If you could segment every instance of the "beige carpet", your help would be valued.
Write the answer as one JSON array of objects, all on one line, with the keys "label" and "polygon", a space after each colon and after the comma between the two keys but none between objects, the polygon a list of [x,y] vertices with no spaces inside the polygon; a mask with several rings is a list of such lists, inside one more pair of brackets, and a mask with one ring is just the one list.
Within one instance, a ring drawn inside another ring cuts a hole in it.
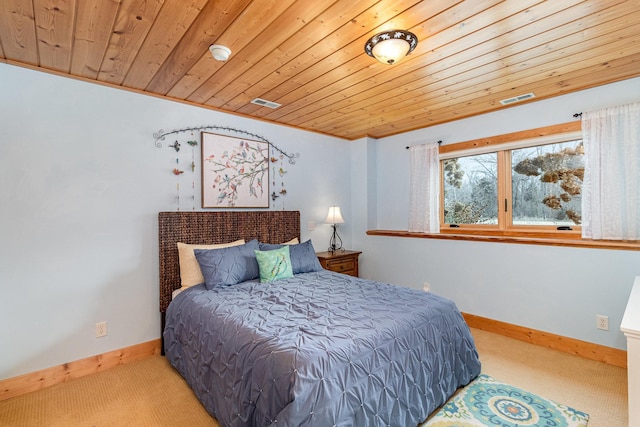
[{"label": "beige carpet", "polygon": [[39,391],[0,402],[0,426],[23,427],[43,427],[96,426],[100,427],[147,426],[187,426],[191,427],[220,425],[210,416],[195,397],[182,377],[169,365],[164,357],[152,356],[147,358]]},{"label": "beige carpet", "polygon": [[[39,391],[0,402],[0,426],[22,427],[69,426],[105,427],[110,426],[187,426],[219,426],[206,412],[194,396],[182,378],[171,368],[163,357],[155,356]],[[483,365],[483,372],[499,380],[589,413],[589,427],[627,427],[627,403],[626,370],[521,342],[494,334],[474,329],[473,332]]]},{"label": "beige carpet", "polygon": [[483,366],[483,372],[497,379],[541,396],[564,404],[590,414],[588,427],[628,427],[627,380],[627,370],[538,346],[531,345],[523,342],[480,330],[472,329]]}]

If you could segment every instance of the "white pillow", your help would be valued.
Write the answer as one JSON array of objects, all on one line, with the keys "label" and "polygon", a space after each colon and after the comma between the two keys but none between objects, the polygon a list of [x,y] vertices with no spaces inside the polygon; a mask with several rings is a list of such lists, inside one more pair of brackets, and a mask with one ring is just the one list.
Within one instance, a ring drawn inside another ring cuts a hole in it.
[{"label": "white pillow", "polygon": [[298,238],[297,237],[287,242],[281,244],[286,245],[291,245],[298,244],[300,243]]},{"label": "white pillow", "polygon": [[184,288],[206,282],[204,278],[197,260],[194,253],[194,249],[218,249],[245,244],[245,240],[241,239],[233,242],[223,244],[201,245],[187,244],[179,242],[177,243],[179,259],[181,286]]}]

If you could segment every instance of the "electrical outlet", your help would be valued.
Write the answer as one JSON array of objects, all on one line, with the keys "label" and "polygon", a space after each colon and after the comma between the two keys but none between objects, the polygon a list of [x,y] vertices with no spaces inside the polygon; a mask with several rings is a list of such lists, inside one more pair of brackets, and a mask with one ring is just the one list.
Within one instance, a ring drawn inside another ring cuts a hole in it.
[{"label": "electrical outlet", "polygon": [[596,325],[597,329],[604,330],[609,330],[609,326],[608,325],[609,321],[608,316],[600,315],[596,315]]},{"label": "electrical outlet", "polygon": [[107,321],[104,321],[96,323],[96,338],[103,337],[107,335]]},{"label": "electrical outlet", "polygon": [[423,285],[423,291],[425,292],[429,292],[430,290],[430,284],[428,282],[424,282]]}]

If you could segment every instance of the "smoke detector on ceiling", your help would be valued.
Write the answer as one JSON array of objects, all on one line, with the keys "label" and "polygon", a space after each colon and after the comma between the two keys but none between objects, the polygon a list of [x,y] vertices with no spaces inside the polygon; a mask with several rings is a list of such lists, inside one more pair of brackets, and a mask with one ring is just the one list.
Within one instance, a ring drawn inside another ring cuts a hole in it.
[{"label": "smoke detector on ceiling", "polygon": [[229,57],[231,53],[231,51],[228,47],[221,45],[210,45],[209,49],[214,59],[218,61],[226,61]]}]

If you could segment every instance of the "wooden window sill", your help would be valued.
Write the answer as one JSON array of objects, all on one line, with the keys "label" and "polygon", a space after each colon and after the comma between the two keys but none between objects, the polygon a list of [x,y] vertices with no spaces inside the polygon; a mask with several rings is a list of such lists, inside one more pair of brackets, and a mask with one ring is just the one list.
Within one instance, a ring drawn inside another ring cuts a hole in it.
[{"label": "wooden window sill", "polygon": [[366,235],[377,236],[402,237],[434,239],[474,241],[504,243],[529,244],[552,246],[584,247],[591,248],[640,251],[640,241],[635,241],[588,240],[586,239],[574,238],[523,236],[496,236],[472,234],[451,234],[450,232],[438,234],[423,233],[398,230],[368,230]]}]

